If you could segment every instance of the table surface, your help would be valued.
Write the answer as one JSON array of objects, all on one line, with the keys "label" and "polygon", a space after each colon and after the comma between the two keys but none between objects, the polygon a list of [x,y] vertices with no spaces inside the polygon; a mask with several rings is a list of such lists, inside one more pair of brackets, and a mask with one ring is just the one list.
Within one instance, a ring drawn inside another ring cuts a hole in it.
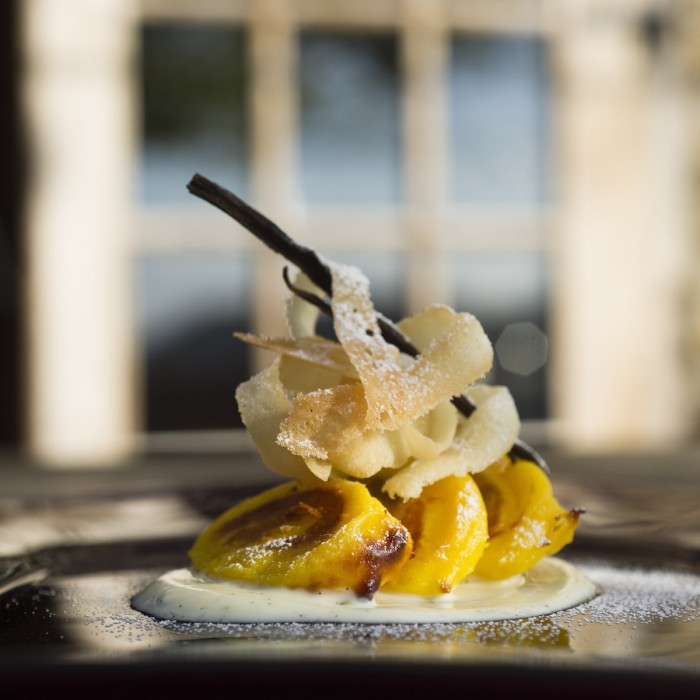
[{"label": "table surface", "polygon": [[234,686],[243,694],[299,688],[312,681],[315,692],[332,691],[337,695],[409,689],[416,691],[472,687],[518,691],[543,686],[560,689],[570,698],[614,688],[643,696],[651,689],[690,696],[700,685],[700,462],[693,451],[671,454],[576,456],[545,452],[558,498],[565,506],[587,508],[577,538],[563,556],[581,567],[602,589],[595,600],[571,611],[535,618],[494,623],[438,625],[197,625],[159,622],[130,609],[130,596],[163,571],[186,565],[186,552],[196,534],[213,517],[239,499],[280,481],[245,448],[232,451],[150,453],[119,469],[48,471],[12,455],[0,461],[0,685],[16,690],[68,687],[74,693],[122,694],[135,682],[143,689],[222,690]]}]

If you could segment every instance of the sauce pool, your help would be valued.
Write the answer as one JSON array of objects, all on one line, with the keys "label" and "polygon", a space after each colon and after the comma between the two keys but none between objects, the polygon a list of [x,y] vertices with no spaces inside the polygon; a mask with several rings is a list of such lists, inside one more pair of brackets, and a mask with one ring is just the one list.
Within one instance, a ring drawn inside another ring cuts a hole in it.
[{"label": "sauce pool", "polygon": [[378,592],[372,600],[360,599],[352,591],[333,591],[311,592],[301,589],[273,588],[215,579],[189,569],[178,569],[164,574],[132,598],[132,608],[157,618],[187,622],[227,623],[320,622],[387,624],[394,623],[475,622],[520,618],[554,613],[587,602],[598,593],[597,587],[576,566],[551,556],[542,560],[527,572],[503,581],[493,581],[470,576],[449,594],[433,598]]}]

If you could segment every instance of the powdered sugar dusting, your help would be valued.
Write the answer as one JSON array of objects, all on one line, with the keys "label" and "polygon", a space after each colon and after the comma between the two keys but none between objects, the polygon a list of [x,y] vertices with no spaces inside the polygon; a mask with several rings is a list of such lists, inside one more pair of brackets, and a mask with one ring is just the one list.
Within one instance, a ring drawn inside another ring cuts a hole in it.
[{"label": "powdered sugar dusting", "polygon": [[578,625],[599,623],[608,624],[650,624],[667,620],[692,621],[700,619],[700,576],[696,574],[635,567],[615,567],[600,561],[582,567],[589,577],[601,587],[602,594],[590,602],[563,615],[575,615]]},{"label": "powdered sugar dusting", "polygon": [[530,648],[559,649],[600,656],[631,657],[662,657],[663,663],[670,663],[675,655],[685,658],[700,658],[700,574],[667,570],[623,567],[602,562],[577,562],[577,566],[599,586],[599,595],[587,603],[557,613],[526,618],[467,623],[372,624],[346,623],[293,623],[226,624],[157,622],[161,628],[196,636],[217,636],[285,642],[317,642],[321,640],[353,643],[358,641],[385,644],[393,641],[430,643],[449,647],[452,653],[473,653],[474,646],[505,646],[517,652]]},{"label": "powdered sugar dusting", "polygon": [[[214,646],[228,639],[223,649],[229,658],[274,658],[275,654],[288,659],[295,654],[304,658],[374,658],[402,656],[408,659],[474,660],[476,655],[517,660],[525,655],[529,663],[606,663],[618,658],[624,664],[634,661],[646,667],[674,667],[697,672],[700,659],[700,572],[624,566],[604,559],[573,562],[600,587],[600,594],[591,601],[565,611],[529,618],[473,623],[370,624],[354,623],[301,623],[297,622],[242,624],[187,623],[157,620],[129,608],[129,599],[153,579],[154,572],[127,572],[54,579],[47,585],[23,587],[3,599],[6,633],[20,637],[13,625],[22,625],[25,632],[42,619],[67,649],[79,644],[80,653],[86,649],[107,650],[112,654],[172,646],[180,659],[187,651],[189,641],[208,639]],[[202,650],[200,645],[193,645],[192,654]]]}]

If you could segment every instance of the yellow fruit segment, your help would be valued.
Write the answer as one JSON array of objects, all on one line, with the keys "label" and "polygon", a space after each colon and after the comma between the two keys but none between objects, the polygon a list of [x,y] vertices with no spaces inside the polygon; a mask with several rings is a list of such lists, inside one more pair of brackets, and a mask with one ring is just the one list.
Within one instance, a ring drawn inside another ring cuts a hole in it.
[{"label": "yellow fruit segment", "polygon": [[405,501],[386,501],[388,508],[408,529],[413,539],[413,556],[381,590],[427,596],[435,596],[447,593],[466,576],[472,572],[486,546],[488,534],[486,509],[478,487],[471,476],[456,477],[451,475],[425,488],[419,497]]},{"label": "yellow fruit segment", "polygon": [[286,483],[239,503],[216,519],[198,538],[189,552],[192,565],[201,572],[215,577],[265,585],[315,590],[328,589],[350,589],[359,596],[369,598],[411,557],[412,545],[410,533],[361,483],[332,478],[327,482],[303,485],[298,482]]},{"label": "yellow fruit segment", "polygon": [[580,511],[565,511],[554,498],[550,481],[547,476],[537,465],[525,460],[512,461],[508,458],[504,458],[474,477],[483,497],[488,515],[489,544],[475,568],[474,573],[493,579],[504,579],[528,570],[542,558],[556,553],[572,540],[579,518]]}]

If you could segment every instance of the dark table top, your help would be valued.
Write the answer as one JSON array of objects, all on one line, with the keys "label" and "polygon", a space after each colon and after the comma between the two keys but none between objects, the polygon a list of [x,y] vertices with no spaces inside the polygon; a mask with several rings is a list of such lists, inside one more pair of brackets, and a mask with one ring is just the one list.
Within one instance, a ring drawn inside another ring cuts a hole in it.
[{"label": "dark table top", "polygon": [[577,609],[549,616],[493,623],[442,625],[189,625],[157,621],[130,609],[130,596],[165,570],[186,566],[186,552],[196,534],[209,520],[239,499],[280,481],[245,448],[231,450],[152,452],[116,469],[47,471],[13,454],[0,459],[0,687],[21,695],[50,688],[66,688],[74,695],[123,696],[125,692],[235,692],[241,697],[307,689],[309,695],[385,695],[391,691],[484,690],[521,693],[546,688],[566,692],[566,698],[622,693],[644,698],[652,691],[691,696],[700,688],[700,462],[697,451],[631,455],[569,455],[545,450],[558,498],[566,506],[583,506],[587,510],[576,538],[563,556],[580,566],[601,588],[601,596]]}]

